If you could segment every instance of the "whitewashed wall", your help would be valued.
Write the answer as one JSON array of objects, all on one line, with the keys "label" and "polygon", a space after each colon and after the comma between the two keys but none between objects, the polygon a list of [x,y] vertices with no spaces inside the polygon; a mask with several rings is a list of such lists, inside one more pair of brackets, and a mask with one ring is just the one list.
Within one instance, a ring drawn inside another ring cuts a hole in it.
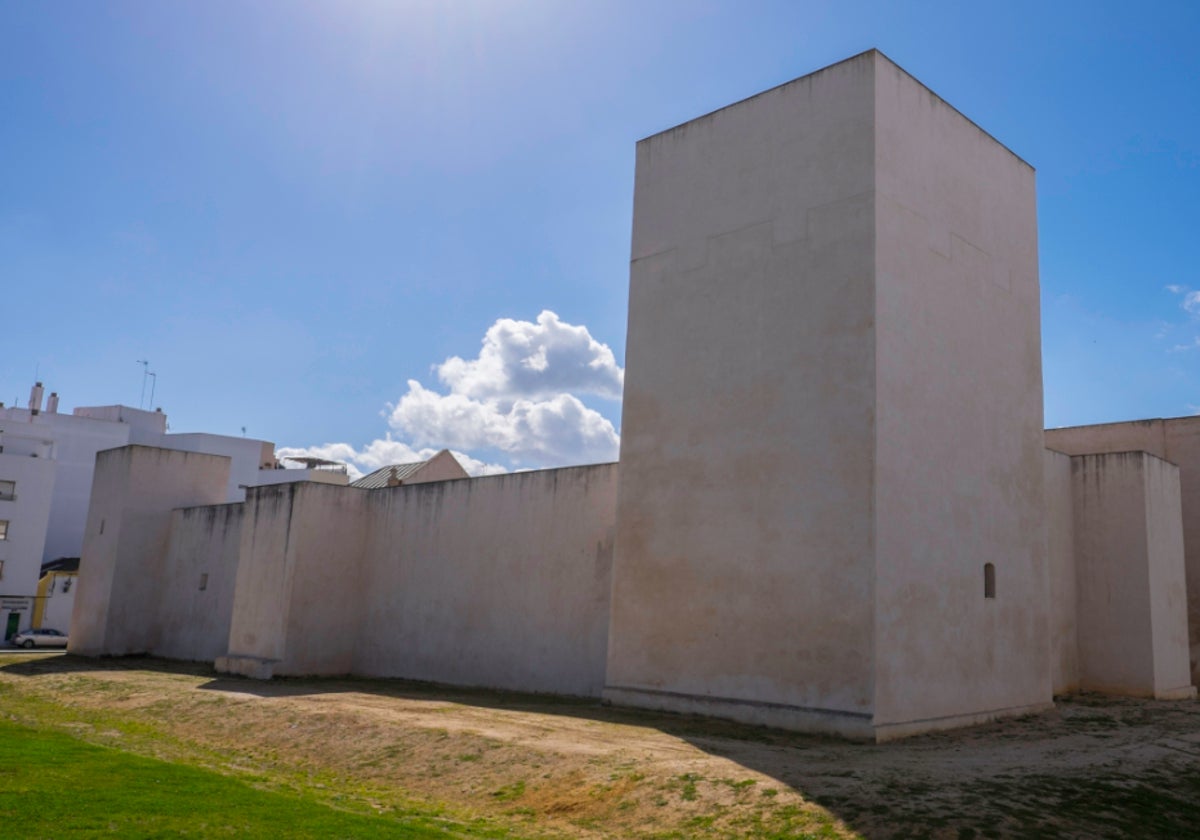
[{"label": "whitewashed wall", "polygon": [[152,653],[169,658],[202,661],[212,661],[227,651],[244,507],[241,503],[175,509],[171,514],[170,540],[161,577],[158,639]]},{"label": "whitewashed wall", "polygon": [[219,668],[260,675],[351,673],[566,694],[599,695],[603,682],[608,623],[617,467],[609,464],[371,490],[310,484],[252,489],[247,500],[227,657],[217,663]]},{"label": "whitewashed wall", "polygon": [[173,507],[219,502],[224,500],[230,465],[229,458],[134,445],[100,452],[97,456],[70,635],[70,651],[86,655],[117,655],[152,652],[158,641],[164,565],[169,546]]},{"label": "whitewashed wall", "polygon": [[353,671],[374,676],[399,676],[441,682],[598,697],[603,685],[608,626],[617,465],[608,464],[522,473],[375,491],[368,498],[372,529],[363,581],[363,608]]}]

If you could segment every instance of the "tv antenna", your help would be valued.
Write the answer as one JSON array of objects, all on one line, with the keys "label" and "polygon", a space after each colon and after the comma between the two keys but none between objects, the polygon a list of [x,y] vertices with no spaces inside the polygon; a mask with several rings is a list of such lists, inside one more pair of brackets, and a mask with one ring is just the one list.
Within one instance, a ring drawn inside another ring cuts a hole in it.
[{"label": "tv antenna", "polygon": [[146,360],[137,360],[137,363],[143,366],[143,375],[141,395],[139,401],[139,409],[144,408],[146,387],[147,380],[150,375],[148,368],[150,363]]}]

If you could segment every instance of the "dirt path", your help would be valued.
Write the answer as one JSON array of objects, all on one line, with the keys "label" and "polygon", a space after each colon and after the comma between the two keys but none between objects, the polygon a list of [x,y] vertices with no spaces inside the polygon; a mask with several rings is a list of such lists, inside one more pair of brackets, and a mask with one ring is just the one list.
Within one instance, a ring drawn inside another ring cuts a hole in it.
[{"label": "dirt path", "polygon": [[81,660],[68,657],[10,656],[0,660],[0,699],[8,716],[72,729],[84,737],[167,758],[186,759],[275,784],[328,791],[331,802],[380,810],[417,804],[464,819],[483,816],[524,834],[582,837],[1010,837],[1200,837],[1200,704],[1078,698],[1047,715],[879,746],[867,746],[683,717],[616,710],[585,701],[366,680],[285,680],[266,683],[216,677],[208,669],[149,660]]}]

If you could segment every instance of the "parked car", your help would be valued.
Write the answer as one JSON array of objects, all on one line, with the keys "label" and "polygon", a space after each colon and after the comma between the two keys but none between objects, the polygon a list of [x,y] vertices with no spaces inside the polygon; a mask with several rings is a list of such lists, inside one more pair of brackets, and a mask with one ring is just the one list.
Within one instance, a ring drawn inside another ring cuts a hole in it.
[{"label": "parked car", "polygon": [[36,647],[66,647],[68,643],[68,636],[58,630],[49,628],[38,628],[36,629],[28,629],[21,631],[12,637],[10,641],[14,645],[29,649]]}]

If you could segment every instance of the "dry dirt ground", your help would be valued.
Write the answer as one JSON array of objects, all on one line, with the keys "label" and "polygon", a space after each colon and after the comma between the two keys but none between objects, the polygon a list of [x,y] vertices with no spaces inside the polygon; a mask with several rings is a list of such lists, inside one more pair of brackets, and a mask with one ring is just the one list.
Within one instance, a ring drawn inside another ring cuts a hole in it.
[{"label": "dry dirt ground", "polygon": [[147,659],[83,660],[66,655],[0,655],[0,714],[17,721],[67,730],[86,740],[218,769],[266,787],[293,787],[353,810],[411,809],[521,837],[947,837],[1200,837],[1200,704],[1076,697],[1044,715],[881,745],[862,745],[686,717],[612,709],[588,701],[432,686],[392,680],[319,679],[258,682],[217,676],[206,667]]}]

